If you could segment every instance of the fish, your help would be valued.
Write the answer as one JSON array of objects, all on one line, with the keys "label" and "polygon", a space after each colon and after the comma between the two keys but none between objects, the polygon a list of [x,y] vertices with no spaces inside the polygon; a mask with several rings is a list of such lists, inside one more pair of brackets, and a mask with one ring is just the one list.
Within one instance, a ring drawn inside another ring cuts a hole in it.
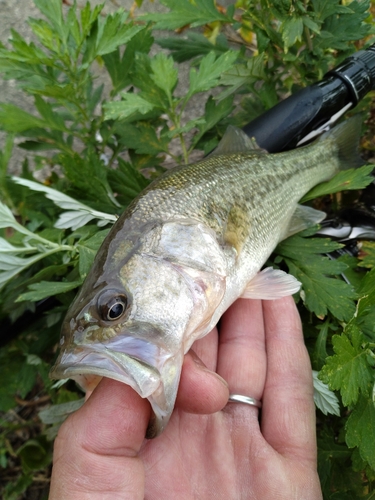
[{"label": "fish", "polygon": [[271,154],[262,149],[240,129],[229,127],[215,151],[199,162],[173,168],[154,181],[130,203],[108,233],[78,294],[69,308],[62,326],[59,355],[50,373],[52,379],[74,379],[84,390],[92,390],[104,376],[130,385],[142,397],[150,401],[152,412],[146,438],[156,437],[164,430],[172,414],[178,389],[184,355],[196,340],[208,334],[231,304],[238,298],[274,299],[299,292],[301,284],[294,277],[278,269],[262,268],[278,243],[289,236],[323,220],[325,213],[297,203],[315,185],[332,178],[338,171],[362,164],[357,152],[362,118],[356,115],[324,134],[315,142],[291,151]]}]

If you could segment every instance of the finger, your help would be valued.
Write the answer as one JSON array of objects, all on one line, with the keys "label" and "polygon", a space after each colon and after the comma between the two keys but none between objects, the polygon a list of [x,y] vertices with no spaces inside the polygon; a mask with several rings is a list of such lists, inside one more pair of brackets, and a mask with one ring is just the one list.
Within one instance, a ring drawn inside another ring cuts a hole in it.
[{"label": "finger", "polygon": [[103,379],[82,408],[70,417],[61,427],[55,443],[53,472],[49,500],[72,500],[85,498],[96,499],[121,497],[138,499],[143,497],[144,480],[143,465],[137,455],[143,442],[150,415],[149,403],[138,396],[133,389],[118,381]]},{"label": "finger", "polygon": [[273,301],[264,301],[263,306],[265,322],[268,367],[266,383],[263,397],[262,432],[266,440],[281,454],[287,457],[316,462],[315,414],[311,367],[309,357],[304,343],[300,318],[292,297],[287,297]]},{"label": "finger", "polygon": [[217,366],[218,344],[218,332],[216,327],[211,332],[201,339],[195,341],[192,348],[195,353],[198,357],[209,370],[216,371]]},{"label": "finger", "polygon": [[217,372],[227,381],[231,393],[243,394],[257,399],[261,399],[264,387],[266,374],[266,358],[263,313],[261,301],[255,300],[241,299],[236,301],[224,315],[221,320],[219,336],[219,351]]},{"label": "finger", "polygon": [[197,355],[191,350],[185,357],[181,375],[180,383],[176,401],[176,407],[188,413],[205,414],[211,414],[221,410],[227,403],[229,395],[229,391],[227,383],[217,374],[209,370]]}]

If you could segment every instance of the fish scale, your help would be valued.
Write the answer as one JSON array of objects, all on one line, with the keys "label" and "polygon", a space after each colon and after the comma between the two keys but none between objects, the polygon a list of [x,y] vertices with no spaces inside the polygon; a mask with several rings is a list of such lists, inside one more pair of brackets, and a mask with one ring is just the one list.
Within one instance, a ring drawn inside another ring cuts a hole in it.
[{"label": "fish scale", "polygon": [[171,170],[151,184],[126,209],[107,236],[81,289],[68,311],[62,330],[60,354],[51,372],[51,378],[72,378],[85,388],[92,389],[103,376],[121,380],[150,401],[153,411],[147,437],[155,437],[164,429],[173,411],[184,355],[195,340],[207,334],[237,297],[271,299],[298,292],[300,284],[296,279],[279,270],[268,269],[258,272],[280,240],[321,220],[325,215],[308,207],[299,206],[298,201],[310,188],[331,177],[341,168],[349,168],[358,164],[356,153],[360,128],[360,117],[354,117],[331,131],[313,144],[285,153],[269,154],[254,147],[253,142],[237,129],[229,129],[214,153],[200,162]]}]

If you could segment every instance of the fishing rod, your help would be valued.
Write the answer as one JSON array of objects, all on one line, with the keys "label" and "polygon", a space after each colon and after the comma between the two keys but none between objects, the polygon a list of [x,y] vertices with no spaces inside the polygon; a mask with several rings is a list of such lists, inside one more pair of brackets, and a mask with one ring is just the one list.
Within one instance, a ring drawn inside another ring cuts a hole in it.
[{"label": "fishing rod", "polygon": [[[242,128],[248,136],[255,138],[259,146],[270,152],[279,152],[294,148],[306,142],[320,134],[338,119],[349,109],[353,109],[367,93],[375,88],[375,44],[366,49],[360,51],[346,58],[340,65],[328,72],[321,81],[299,91],[281,102]],[[19,334],[25,326],[38,320],[43,313],[59,304],[56,298],[51,297],[43,300],[36,304],[35,311],[27,312],[13,323],[6,319],[1,322],[0,326],[2,333],[0,339],[0,347]]]},{"label": "fishing rod", "polygon": [[375,43],[366,49],[357,52],[347,58],[339,65],[328,72],[322,80],[302,89],[279,103],[245,126],[243,130],[250,137],[254,137],[258,145],[271,153],[289,150],[306,143],[319,135],[333,124],[347,111],[355,107],[368,92],[375,89]]}]

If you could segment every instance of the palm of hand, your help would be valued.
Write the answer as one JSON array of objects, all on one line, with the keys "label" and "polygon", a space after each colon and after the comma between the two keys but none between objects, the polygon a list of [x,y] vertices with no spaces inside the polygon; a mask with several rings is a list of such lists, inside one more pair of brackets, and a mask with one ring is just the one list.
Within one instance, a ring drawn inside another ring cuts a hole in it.
[{"label": "palm of hand", "polygon": [[[311,369],[302,336],[300,320],[291,297],[274,301],[238,300],[221,319],[219,336],[216,330],[194,344],[195,353],[186,356],[174,413],[164,433],[156,439],[145,441],[144,437],[150,414],[149,404],[126,385],[104,378],[83,407],[64,423],[55,444],[53,473],[49,500],[126,500],[144,499],[151,500],[241,500],[322,500],[316,468],[315,415],[312,393]],[[262,399],[263,405],[260,424],[257,408],[239,403],[226,405],[229,393],[227,385],[214,372],[218,373],[228,384],[230,392]]]},{"label": "palm of hand", "polygon": [[[145,467],[146,485],[145,498],[154,499],[254,499],[317,500],[322,498],[316,470],[315,429],[312,396],[311,372],[301,334],[299,321],[291,300],[287,306],[281,307],[281,301],[265,304],[262,309],[260,302],[239,301],[222,321],[219,338],[216,328],[211,334],[194,345],[194,350],[210,369],[219,373],[229,382],[231,391],[263,399],[263,424],[259,424],[258,409],[240,404],[230,404],[221,411],[208,415],[196,415],[177,408],[165,432],[158,438],[144,444],[141,454]],[[178,405],[195,412],[210,411],[212,403],[199,398],[201,393],[192,394],[196,408],[190,408],[187,394],[191,385],[184,381],[186,386],[184,401]],[[272,352],[266,355],[266,344]],[[289,331],[281,331],[285,326]]]}]

